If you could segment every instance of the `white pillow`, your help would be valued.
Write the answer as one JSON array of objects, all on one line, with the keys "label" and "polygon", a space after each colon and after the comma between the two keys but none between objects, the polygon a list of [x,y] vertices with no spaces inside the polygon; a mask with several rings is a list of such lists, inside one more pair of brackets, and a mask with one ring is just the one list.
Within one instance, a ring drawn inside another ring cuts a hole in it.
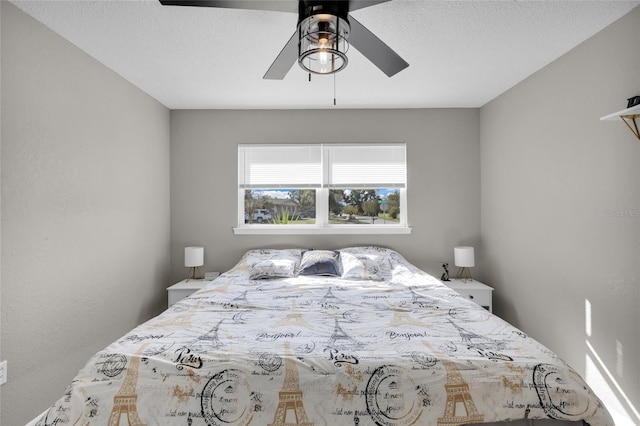
[{"label": "white pillow", "polygon": [[341,252],[340,258],[341,258],[343,271],[342,275],[342,279],[357,280],[384,281],[383,273],[377,261],[363,254],[356,254]]},{"label": "white pillow", "polygon": [[250,268],[250,279],[254,280],[259,279],[286,278],[293,278],[295,275],[297,261],[293,259],[279,258],[281,259],[271,259],[259,261]]}]

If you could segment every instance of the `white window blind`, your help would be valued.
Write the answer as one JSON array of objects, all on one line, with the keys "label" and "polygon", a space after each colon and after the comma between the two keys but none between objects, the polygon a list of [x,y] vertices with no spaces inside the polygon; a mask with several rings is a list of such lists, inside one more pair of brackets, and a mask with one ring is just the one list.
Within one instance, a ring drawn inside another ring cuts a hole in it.
[{"label": "white window blind", "polygon": [[239,189],[290,188],[318,188],[323,187],[346,188],[406,188],[406,147],[404,143],[390,144],[314,144],[296,145],[241,144],[238,148],[239,174]]},{"label": "white window blind", "polygon": [[247,144],[238,146],[239,176],[239,187],[243,189],[276,188],[316,188],[322,185],[322,152],[321,145],[316,144],[300,145],[285,145]]},{"label": "white window blind", "polygon": [[395,188],[406,188],[406,144],[397,144],[347,144],[325,145],[328,161],[328,170],[326,183],[329,187],[350,188],[374,188],[378,187]]}]

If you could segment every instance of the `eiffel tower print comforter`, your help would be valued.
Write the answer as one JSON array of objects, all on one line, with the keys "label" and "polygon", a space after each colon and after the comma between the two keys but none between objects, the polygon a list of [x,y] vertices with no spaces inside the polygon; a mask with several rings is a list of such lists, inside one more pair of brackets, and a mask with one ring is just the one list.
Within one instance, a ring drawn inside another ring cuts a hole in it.
[{"label": "eiffel tower print comforter", "polygon": [[93,357],[74,379],[64,395],[36,423],[43,425],[318,426],[360,425],[364,426],[455,425],[527,419],[583,420],[591,426],[614,426],[606,410],[582,378],[550,350],[517,329],[443,285],[440,281],[416,268],[395,251],[378,247],[357,247],[338,250],[250,250],[236,266],[189,297],[115,341]]}]

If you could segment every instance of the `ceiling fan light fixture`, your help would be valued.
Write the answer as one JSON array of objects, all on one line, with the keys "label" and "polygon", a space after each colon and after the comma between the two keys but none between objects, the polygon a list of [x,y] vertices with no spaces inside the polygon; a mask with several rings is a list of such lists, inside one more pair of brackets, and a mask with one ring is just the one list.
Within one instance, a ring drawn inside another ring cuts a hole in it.
[{"label": "ceiling fan light fixture", "polygon": [[[391,0],[159,0],[162,5],[171,6],[194,6],[235,9],[247,9],[265,11],[294,12],[297,3],[298,19],[296,29],[262,78],[269,80],[283,80],[297,59],[300,67],[311,74],[333,74],[345,68],[348,62],[347,53],[350,44],[387,76],[391,77],[409,66],[407,62],[348,12],[363,9]],[[347,42],[351,36],[351,43]]]},{"label": "ceiling fan light fixture", "polygon": [[349,10],[339,8],[337,4],[326,4],[301,5],[298,27],[298,63],[306,71],[316,74],[332,74],[340,71],[346,67],[348,60],[346,53],[349,47],[348,38],[350,27],[347,17]]}]

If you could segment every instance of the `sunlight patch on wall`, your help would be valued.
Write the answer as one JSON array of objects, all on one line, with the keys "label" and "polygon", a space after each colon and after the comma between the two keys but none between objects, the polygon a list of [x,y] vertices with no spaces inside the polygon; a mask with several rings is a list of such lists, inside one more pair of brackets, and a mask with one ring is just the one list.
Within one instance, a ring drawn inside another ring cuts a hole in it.
[{"label": "sunlight patch on wall", "polygon": [[592,317],[591,302],[587,299],[585,299],[585,332],[588,337],[591,337],[592,331]]},{"label": "sunlight patch on wall", "polygon": [[624,361],[623,350],[623,346],[621,342],[617,340],[616,341],[616,372],[619,378],[623,377],[623,369]]},{"label": "sunlight patch on wall", "polygon": [[[596,392],[599,397],[610,413],[616,425],[627,425],[640,424],[640,414],[629,399],[588,340],[585,340],[587,351],[585,358],[585,380]],[[618,362],[616,366],[618,369]]]}]

